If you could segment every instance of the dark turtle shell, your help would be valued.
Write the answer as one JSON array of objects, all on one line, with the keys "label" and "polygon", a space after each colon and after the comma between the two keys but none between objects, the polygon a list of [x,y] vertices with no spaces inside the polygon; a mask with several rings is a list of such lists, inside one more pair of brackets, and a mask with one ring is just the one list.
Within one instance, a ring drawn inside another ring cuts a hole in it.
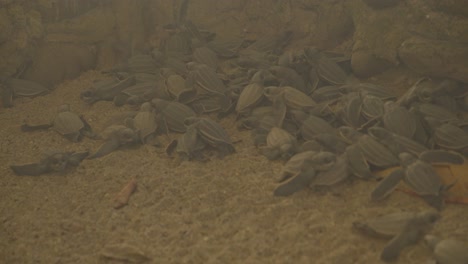
[{"label": "dark turtle shell", "polygon": [[220,151],[221,157],[228,154],[235,152],[231,139],[227,133],[221,125],[214,121],[209,118],[195,117],[186,118],[184,122],[187,127],[192,125],[196,127],[198,131],[200,138],[213,147],[218,149]]},{"label": "dark turtle shell", "polygon": [[443,186],[442,181],[440,177],[435,170],[433,166],[417,158],[410,154],[406,153],[399,154],[405,171],[405,182],[416,192],[421,195],[439,196]]},{"label": "dark turtle shell", "polygon": [[62,105],[59,110],[59,112],[53,122],[53,126],[56,131],[70,140],[74,142],[78,142],[81,138],[81,131],[85,126],[81,118],[76,114],[70,111],[69,105]]},{"label": "dark turtle shell", "polygon": [[195,49],[193,53],[193,57],[194,61],[200,63],[200,64],[204,64],[214,69],[216,69],[217,68],[219,64],[219,60],[217,54],[209,48],[207,47],[200,47]]},{"label": "dark turtle shell", "polygon": [[219,77],[214,69],[204,64],[191,64],[191,68],[190,77],[193,82],[201,89],[200,92],[203,93],[225,95],[227,91],[227,89],[225,85]]},{"label": "dark turtle shell", "polygon": [[379,142],[373,138],[367,135],[362,135],[359,139],[357,143],[360,149],[368,162],[378,167],[385,168],[394,166],[399,164],[399,160],[389,149]]},{"label": "dark turtle shell", "polygon": [[288,132],[283,129],[277,127],[273,127],[268,134],[266,139],[267,147],[262,148],[262,152],[268,159],[273,160],[281,157],[284,158],[289,159],[296,150],[297,144],[297,139]]},{"label": "dark turtle shell", "polygon": [[396,134],[410,138],[413,138],[417,129],[416,124],[416,119],[414,115],[405,108],[401,106],[397,105],[393,102],[386,102],[384,105],[385,109],[385,113],[383,117],[383,123],[385,128],[395,133]]},{"label": "dark turtle shell", "polygon": [[448,123],[440,126],[435,129],[434,135],[435,143],[441,147],[454,150],[461,150],[468,147],[468,133],[462,129],[452,124]]},{"label": "dark turtle shell", "polygon": [[156,115],[153,108],[149,102],[141,104],[140,111],[136,115],[133,120],[133,124],[134,128],[137,132],[140,139],[142,143],[147,143],[148,137],[153,136],[156,132],[158,127],[156,121]]},{"label": "dark turtle shell", "polygon": [[240,94],[237,103],[235,110],[239,115],[243,115],[246,114],[262,100],[264,95],[263,96],[264,90],[263,92],[264,86],[259,83],[251,83],[244,88]]},{"label": "dark turtle shell", "polygon": [[12,78],[8,78],[4,81],[4,85],[12,89],[14,96],[22,96],[29,97],[36,96],[48,93],[49,91],[47,88],[40,84],[32,81],[20,79]]},{"label": "dark turtle shell", "polygon": [[302,123],[300,129],[302,137],[306,140],[310,140],[314,139],[317,135],[322,134],[336,134],[337,132],[335,128],[334,128],[327,122],[321,118],[317,117],[313,115],[309,115]]},{"label": "dark turtle shell", "polygon": [[151,102],[153,106],[156,110],[156,113],[160,114],[164,121],[167,128],[172,131],[177,132],[183,133],[186,131],[186,127],[184,121],[186,118],[195,117],[196,115],[194,111],[189,107],[183,104],[177,102],[173,102],[160,99],[153,99]]}]

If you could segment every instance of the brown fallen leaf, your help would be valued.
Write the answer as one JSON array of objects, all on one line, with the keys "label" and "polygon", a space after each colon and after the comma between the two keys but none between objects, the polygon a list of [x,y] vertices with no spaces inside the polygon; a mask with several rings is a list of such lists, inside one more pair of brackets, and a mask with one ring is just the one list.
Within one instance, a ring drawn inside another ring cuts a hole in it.
[{"label": "brown fallen leaf", "polygon": [[115,197],[113,201],[114,205],[113,204],[114,209],[119,209],[123,207],[128,204],[130,197],[136,189],[137,187],[137,182],[136,177],[133,177],[122,189]]}]

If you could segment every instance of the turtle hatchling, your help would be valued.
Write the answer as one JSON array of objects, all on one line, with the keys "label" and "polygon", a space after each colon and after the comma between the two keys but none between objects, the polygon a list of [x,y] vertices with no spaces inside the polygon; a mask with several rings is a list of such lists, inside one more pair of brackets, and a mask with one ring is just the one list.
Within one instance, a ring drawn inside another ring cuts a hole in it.
[{"label": "turtle hatchling", "polygon": [[14,172],[15,174],[20,176],[24,175],[33,176],[37,176],[48,173],[53,172],[58,172],[62,174],[66,173],[67,169],[70,167],[75,167],[79,165],[82,160],[88,156],[88,152],[68,152],[54,151],[52,152],[45,153],[44,157],[37,163],[33,163],[21,165],[11,165],[10,167]]},{"label": "turtle hatchling", "polygon": [[159,143],[156,138],[156,133],[158,127],[156,121],[156,115],[153,108],[149,102],[146,102],[141,105],[140,110],[133,119],[127,119],[126,123],[136,131],[140,140],[144,144],[149,144],[157,146]]},{"label": "turtle hatchling", "polygon": [[422,153],[417,157],[406,152],[399,154],[400,163],[402,167],[395,170],[388,176],[383,179],[376,187],[371,194],[371,200],[381,200],[388,196],[396,187],[401,179],[419,195],[430,205],[438,209],[442,208],[444,201],[443,196],[444,192],[452,186],[452,184],[447,186],[443,184],[440,177],[430,163],[439,163],[462,164],[464,163],[464,158],[459,154],[454,152],[439,150],[430,150]]},{"label": "turtle hatchling", "polygon": [[464,264],[468,263],[468,244],[462,241],[454,239],[442,239],[438,237],[431,235],[426,235],[424,239],[426,243],[431,249],[433,251],[434,257],[438,264]]},{"label": "turtle hatchling", "polygon": [[139,138],[136,132],[132,129],[122,125],[113,125],[106,128],[103,133],[105,141],[96,152],[88,157],[88,159],[93,159],[97,158],[102,157],[112,152],[120,147],[125,145],[129,145],[138,142]]},{"label": "turtle hatchling", "polygon": [[205,148],[206,144],[199,138],[198,133],[196,128],[192,126],[189,126],[186,132],[177,139],[173,140],[166,148],[166,153],[170,156],[174,151],[178,153],[180,158],[183,160],[191,160],[193,159],[201,161],[205,160],[204,155],[203,157],[202,150]]},{"label": "turtle hatchling", "polygon": [[184,122],[188,129],[191,125],[196,129],[201,140],[202,140],[207,144],[213,147],[219,151],[219,157],[222,158],[227,155],[235,152],[235,149],[229,136],[222,126],[217,123],[209,118],[195,117],[186,118]]},{"label": "turtle hatchling", "polygon": [[48,124],[33,125],[27,124],[23,124],[21,128],[23,132],[26,132],[44,129],[51,127],[60,134],[69,140],[73,142],[79,142],[82,138],[84,136],[95,139],[97,136],[92,130],[89,124],[80,116],[70,110],[70,106],[68,104],[64,104],[59,107],[58,113],[52,123]]},{"label": "turtle hatchling", "polygon": [[440,218],[440,214],[433,211],[424,211],[419,213],[411,212],[400,212],[376,217],[363,222],[357,221],[353,223],[353,227],[364,234],[375,237],[387,238],[391,238],[381,253],[380,257],[383,261],[388,262],[396,260],[403,249],[418,242],[432,227]]},{"label": "turtle hatchling", "polygon": [[297,139],[292,135],[288,132],[283,129],[277,127],[273,127],[268,134],[266,140],[267,146],[261,148],[261,153],[265,156],[270,160],[274,160],[279,158],[288,159],[295,153],[297,146]]},{"label": "turtle hatchling", "polygon": [[309,186],[314,180],[318,173],[332,169],[336,163],[336,155],[332,153],[328,152],[304,151],[306,152],[299,153],[293,156],[284,166],[280,175],[279,181],[282,182],[274,191],[274,196],[288,196]]}]

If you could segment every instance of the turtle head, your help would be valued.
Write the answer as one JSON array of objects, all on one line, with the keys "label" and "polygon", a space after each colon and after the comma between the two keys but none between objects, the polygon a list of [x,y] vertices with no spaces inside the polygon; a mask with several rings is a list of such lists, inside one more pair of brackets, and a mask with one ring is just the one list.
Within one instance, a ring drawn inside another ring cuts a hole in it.
[{"label": "turtle head", "polygon": [[263,85],[266,84],[274,83],[276,80],[275,76],[273,75],[271,71],[263,69],[260,69],[253,75],[250,81],[252,83],[258,83]]},{"label": "turtle head", "polygon": [[351,143],[355,142],[362,134],[354,129],[354,128],[347,126],[342,126],[338,128],[338,130],[340,135],[346,142]]},{"label": "turtle head", "polygon": [[201,119],[197,117],[187,117],[186,119],[185,117],[184,124],[187,128],[188,127],[196,123]]},{"label": "turtle head", "polygon": [[428,125],[432,128],[436,128],[442,125],[444,123],[439,120],[433,117],[426,116],[425,118],[424,116],[424,119]]},{"label": "turtle head", "polygon": [[294,109],[290,110],[290,112],[292,115],[295,121],[300,124],[305,121],[308,117],[308,114],[303,111],[299,110],[295,110]]},{"label": "turtle head", "polygon": [[153,108],[151,104],[152,103],[147,102],[143,103],[140,107],[140,111],[143,112],[152,112]]},{"label": "turtle head", "polygon": [[407,166],[413,163],[417,158],[413,155],[409,153],[405,152],[398,154],[401,163],[403,166]]},{"label": "turtle head", "polygon": [[264,94],[267,98],[271,100],[277,96],[283,91],[282,87],[274,86],[264,87]]},{"label": "turtle head", "polygon": [[60,107],[59,105],[58,112],[66,112],[70,111],[70,105],[68,104],[62,104]]},{"label": "turtle head", "polygon": [[129,128],[121,128],[123,129],[119,130],[117,134],[119,143],[122,145],[135,142],[138,140],[138,135],[133,129]]},{"label": "turtle head", "polygon": [[165,100],[157,98],[155,98],[151,100],[151,104],[154,108],[160,112],[161,111],[169,104],[169,102]]},{"label": "turtle head", "polygon": [[330,169],[335,165],[336,161],[336,155],[330,152],[319,152],[310,159],[308,159],[305,163],[311,166],[316,170],[321,171],[325,171]]},{"label": "turtle head", "polygon": [[66,168],[68,160],[69,156],[70,158],[70,153],[60,152],[56,152],[51,154],[42,162],[46,164],[46,165],[50,171],[59,172],[64,172]]},{"label": "turtle head", "polygon": [[433,235],[426,235],[424,238],[424,240],[426,244],[430,249],[434,250],[434,249],[438,243],[439,243],[441,239]]},{"label": "turtle head", "polygon": [[372,127],[368,129],[368,134],[377,139],[386,139],[391,138],[392,134],[391,132],[384,128],[380,127]]}]

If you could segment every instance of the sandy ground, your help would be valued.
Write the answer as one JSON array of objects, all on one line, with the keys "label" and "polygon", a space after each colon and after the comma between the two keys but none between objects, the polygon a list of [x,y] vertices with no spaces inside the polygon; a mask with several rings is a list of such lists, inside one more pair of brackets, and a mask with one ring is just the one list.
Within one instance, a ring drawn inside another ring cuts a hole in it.
[{"label": "sandy ground", "polygon": [[[130,109],[114,107],[111,102],[99,102],[90,107],[79,100],[79,93],[88,88],[93,80],[101,76],[96,72],[87,72],[77,79],[62,84],[51,94],[33,99],[17,99],[12,109],[0,109],[0,257],[3,263],[128,263],[137,262],[141,254],[151,259],[150,263],[379,263],[379,254],[387,241],[365,237],[351,228],[351,222],[382,214],[401,211],[421,211],[429,208],[423,201],[400,192],[393,193],[388,200],[377,204],[369,202],[369,193],[376,183],[351,180],[329,189],[302,191],[288,198],[273,197],[272,192],[276,185],[274,176],[281,170],[281,162],[269,162],[253,146],[249,131],[238,131],[232,116],[220,121],[234,140],[241,140],[235,146],[238,152],[222,160],[214,159],[206,163],[177,161],[165,155],[164,150],[148,146],[117,151],[100,159],[83,161],[77,169],[65,175],[15,176],[8,165],[35,162],[45,150],[96,150],[102,142],[85,139],[80,143],[71,143],[53,131],[21,133],[19,128],[23,121],[45,122],[53,118],[59,105],[69,103],[73,111],[84,115],[98,133],[113,115]],[[468,209],[459,205],[448,205],[442,212],[443,217],[433,230],[435,234],[462,239],[468,236]],[[429,249],[422,243],[403,251],[398,263],[430,263],[431,255]],[[127,206],[119,210],[112,208],[113,196],[135,175],[139,185]],[[115,256],[124,255],[128,262],[102,257],[106,252]],[[167,144],[176,134],[160,137]]]}]

